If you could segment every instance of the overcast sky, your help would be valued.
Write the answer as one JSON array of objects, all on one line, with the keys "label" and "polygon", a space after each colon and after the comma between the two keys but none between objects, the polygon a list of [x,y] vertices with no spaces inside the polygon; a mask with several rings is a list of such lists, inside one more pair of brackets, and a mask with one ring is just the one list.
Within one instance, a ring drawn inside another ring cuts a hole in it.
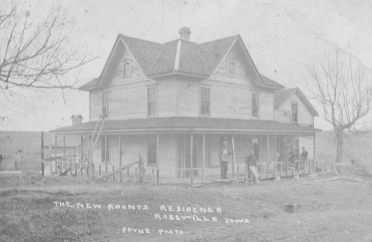
[{"label": "overcast sky", "polygon": [[[98,59],[84,67],[79,77],[80,85],[99,75],[106,59],[118,33],[153,41],[164,42],[178,38],[179,27],[186,26],[192,28],[191,41],[202,42],[237,34],[241,35],[258,68],[262,73],[287,86],[301,86],[306,76],[306,67],[320,59],[322,53],[336,45],[355,55],[363,63],[372,69],[372,1],[350,0],[309,1],[287,0],[274,1],[264,0],[251,1],[243,0],[209,0],[83,0],[32,0],[21,2],[35,14],[48,12],[60,8],[74,21],[74,30],[72,38],[79,45],[89,48],[92,55],[98,55]],[[65,92],[63,97],[60,92],[28,92],[22,92],[11,100],[1,99],[0,110],[8,117],[0,121],[0,130],[49,130],[61,126],[70,124],[71,114],[81,113],[87,122],[88,106],[87,93],[75,91]],[[11,4],[11,0],[0,0],[0,6]],[[325,128],[324,122],[318,119],[315,126]],[[372,122],[370,117],[363,122]]]}]

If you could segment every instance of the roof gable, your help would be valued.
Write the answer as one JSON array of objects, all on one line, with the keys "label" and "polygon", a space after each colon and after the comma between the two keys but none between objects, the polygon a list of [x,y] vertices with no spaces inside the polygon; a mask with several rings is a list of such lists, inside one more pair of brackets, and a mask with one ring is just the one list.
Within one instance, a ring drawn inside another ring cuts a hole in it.
[{"label": "roof gable", "polygon": [[165,75],[170,75],[179,74],[192,76],[200,78],[204,78],[209,76],[215,71],[217,67],[224,59],[235,45],[239,45],[242,49],[242,53],[246,57],[247,63],[252,70],[255,77],[254,80],[258,86],[275,89],[282,88],[283,86],[260,74],[257,69],[240,35],[233,36],[204,43],[199,44],[189,41],[179,39],[162,44],[154,42],[131,37],[119,34],[112,49],[101,73],[99,77],[81,86],[80,89],[87,90],[92,90],[103,86],[106,79],[106,75],[110,72],[111,64],[114,61],[118,54],[120,43],[127,50],[141,69],[144,74],[150,78]]},{"label": "roof gable", "polygon": [[307,108],[313,116],[318,116],[318,114],[316,110],[309,101],[303,93],[298,87],[294,88],[288,88],[276,91],[275,94],[275,109],[277,109],[281,107],[285,102],[287,99],[293,95],[297,95]]}]

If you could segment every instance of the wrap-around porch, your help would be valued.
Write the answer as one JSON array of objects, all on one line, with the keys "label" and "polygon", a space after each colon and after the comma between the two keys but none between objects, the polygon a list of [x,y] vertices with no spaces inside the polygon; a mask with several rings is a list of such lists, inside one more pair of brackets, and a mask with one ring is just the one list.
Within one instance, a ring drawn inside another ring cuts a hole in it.
[{"label": "wrap-around porch", "polygon": [[[314,159],[315,155],[315,130],[310,127],[300,127],[292,125],[281,125],[277,127],[272,123],[271,127],[259,130],[243,129],[233,124],[234,128],[228,127],[211,130],[211,126],[195,128],[177,127],[173,123],[169,130],[160,127],[141,130],[130,128],[113,130],[107,128],[102,130],[93,148],[89,153],[89,160],[94,166],[90,176],[102,176],[136,161],[141,157],[146,171],[146,176],[159,183],[175,183],[180,182],[203,183],[213,180],[219,179],[220,167],[218,155],[223,140],[228,141],[231,154],[229,161],[228,177],[235,181],[247,179],[247,173],[244,161],[252,149],[256,154],[261,178],[288,177],[293,175],[293,168],[288,162],[289,155],[294,152],[299,152],[303,146],[308,152],[308,159],[300,161],[301,173],[309,173],[315,169]],[[80,137],[80,144],[76,154],[68,158],[66,154],[62,158],[65,162],[79,164],[88,145],[88,139],[93,135],[82,128],[73,132],[70,128],[55,133],[55,142],[60,144],[59,140],[63,140],[65,145],[67,136]],[[127,170],[126,174],[138,172],[137,168],[133,168],[131,172]]]}]

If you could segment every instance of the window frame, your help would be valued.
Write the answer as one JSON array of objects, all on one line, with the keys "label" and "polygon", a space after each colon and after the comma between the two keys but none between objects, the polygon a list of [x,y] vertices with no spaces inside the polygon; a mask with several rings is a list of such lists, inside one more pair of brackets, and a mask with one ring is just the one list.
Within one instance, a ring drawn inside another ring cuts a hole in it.
[{"label": "window frame", "polygon": [[[236,72],[236,65],[234,61],[232,60],[228,60],[227,63],[227,68],[226,66],[227,72],[227,74],[231,76],[235,76]],[[233,67],[232,71],[233,70],[232,74],[231,72],[230,74],[230,67],[231,63]]]},{"label": "window frame", "polygon": [[[259,119],[260,107],[260,103],[259,99],[260,101],[259,93],[254,92],[252,93],[251,94],[251,117],[255,119]],[[256,108],[254,109],[254,101],[255,99]],[[255,111],[256,115],[254,115],[254,110],[257,110]],[[254,98],[255,97],[257,98]]]},{"label": "window frame", "polygon": [[[157,86],[148,86],[147,89],[147,117],[150,118],[157,117],[158,113],[158,90]],[[150,90],[153,89],[154,89],[155,96],[154,101],[150,102],[149,97],[150,99]],[[155,107],[155,111],[154,113],[150,113],[151,103],[154,102],[155,102],[154,109]]]},{"label": "window frame", "polygon": [[[298,102],[294,101],[292,101],[291,104],[291,114],[290,118],[292,123],[298,123]],[[296,112],[294,112],[294,104],[296,107]],[[296,115],[294,120],[294,114]]]},{"label": "window frame", "polygon": [[[124,79],[132,77],[132,64],[130,60],[128,59],[126,59],[123,64],[123,77]],[[128,76],[126,70],[126,65],[130,66],[129,67],[129,71]]]},{"label": "window frame", "polygon": [[110,91],[105,91],[101,93],[101,115],[105,114],[104,113],[104,101],[106,94],[107,96],[107,106],[105,118],[110,118],[110,113],[111,109],[110,111],[111,105],[110,98],[111,94],[110,96]]},{"label": "window frame", "polygon": [[[200,116],[209,117],[211,114],[211,88],[208,86],[200,86],[199,89],[199,114]],[[208,113],[203,113],[203,94],[202,96],[203,91],[201,90],[205,89],[208,90],[208,99],[210,99],[206,102],[208,105]]]}]

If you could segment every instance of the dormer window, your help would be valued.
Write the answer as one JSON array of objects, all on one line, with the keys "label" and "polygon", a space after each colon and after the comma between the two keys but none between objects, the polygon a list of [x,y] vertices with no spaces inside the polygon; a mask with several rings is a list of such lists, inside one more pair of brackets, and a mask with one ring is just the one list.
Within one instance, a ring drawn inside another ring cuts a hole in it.
[{"label": "dormer window", "polygon": [[131,76],[131,64],[129,60],[126,60],[124,63],[124,71],[123,75],[124,73],[124,78],[132,77]]},{"label": "dormer window", "polygon": [[235,63],[232,61],[228,61],[227,66],[227,73],[230,75],[235,75]]}]

